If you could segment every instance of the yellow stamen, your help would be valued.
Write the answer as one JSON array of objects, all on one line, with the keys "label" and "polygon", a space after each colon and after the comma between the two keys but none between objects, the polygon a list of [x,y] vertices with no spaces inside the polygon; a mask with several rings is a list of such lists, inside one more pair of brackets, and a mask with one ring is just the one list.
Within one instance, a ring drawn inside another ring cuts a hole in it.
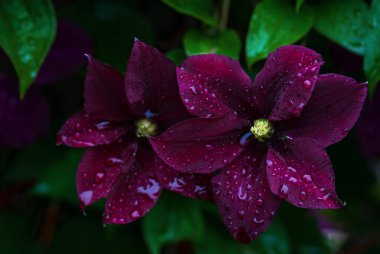
[{"label": "yellow stamen", "polygon": [[140,138],[152,136],[156,135],[157,129],[157,125],[149,119],[144,118],[139,120],[136,123],[136,136]]},{"label": "yellow stamen", "polygon": [[257,119],[253,122],[253,126],[250,129],[250,131],[258,141],[263,142],[264,142],[270,138],[271,138],[274,132],[273,126],[269,120],[261,118],[262,119]]}]

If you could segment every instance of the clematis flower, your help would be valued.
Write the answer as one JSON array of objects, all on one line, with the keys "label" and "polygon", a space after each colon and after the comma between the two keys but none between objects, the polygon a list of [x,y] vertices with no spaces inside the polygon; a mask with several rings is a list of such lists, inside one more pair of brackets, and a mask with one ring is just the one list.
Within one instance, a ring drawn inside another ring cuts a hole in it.
[{"label": "clematis flower", "polygon": [[177,69],[180,94],[189,112],[198,118],[187,120],[173,126],[159,136],[149,140],[159,156],[170,166],[182,172],[189,172],[203,174],[216,173],[211,181],[215,200],[225,223],[233,237],[244,243],[252,241],[269,226],[282,200],[286,200],[293,205],[302,208],[341,208],[342,204],[335,191],[333,169],[325,148],[343,139],[353,126],[359,115],[366,95],[366,84],[357,82],[351,78],[336,74],[318,75],[320,67],[323,63],[321,56],[315,52],[302,46],[284,46],[269,55],[264,67],[252,82],[237,61],[224,56],[209,54],[193,56],[184,61]]},{"label": "clematis flower", "polygon": [[[71,22],[60,20],[57,27],[57,36],[38,74],[36,81],[29,90],[24,99],[20,101],[17,83],[10,73],[0,73],[0,145],[12,148],[19,148],[31,144],[40,136],[47,133],[49,125],[49,105],[42,93],[41,86],[54,83],[72,75],[76,72],[84,65],[83,54],[92,52],[91,40],[83,30]],[[11,66],[9,59],[0,53],[0,62],[4,62],[4,66]]]},{"label": "clematis flower", "polygon": [[361,149],[364,155],[370,158],[376,157],[380,156],[380,134],[377,132],[380,128],[380,90],[379,85],[376,90],[375,95],[372,99],[367,101],[364,106],[363,111],[357,125],[357,137],[362,149]]},{"label": "clematis flower", "polygon": [[197,176],[179,172],[168,167],[155,153],[151,147],[147,138],[159,134],[165,129],[189,116],[179,96],[175,64],[156,49],[136,40],[129,59],[124,78],[117,70],[89,56],[88,74],[85,81],[84,98],[84,109],[73,116],[67,121],[59,132],[57,143],[78,148],[89,148],[84,154],[78,168],[77,177],[77,190],[82,206],[87,206],[102,198],[107,198],[103,222],[108,223],[124,224],[135,220],[146,214],[155,205],[163,187],[189,197],[196,198],[211,199],[210,194],[206,188],[209,181],[209,175]]}]

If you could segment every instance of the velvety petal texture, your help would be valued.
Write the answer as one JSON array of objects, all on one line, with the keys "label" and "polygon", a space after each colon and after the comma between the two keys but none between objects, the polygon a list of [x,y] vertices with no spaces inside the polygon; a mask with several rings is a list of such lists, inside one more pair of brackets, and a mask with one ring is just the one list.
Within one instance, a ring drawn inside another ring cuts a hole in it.
[{"label": "velvety petal texture", "polygon": [[248,243],[256,238],[268,228],[280,204],[280,199],[270,191],[265,171],[265,151],[248,150],[223,169],[219,175],[213,178],[212,182],[215,199],[222,216],[225,224],[234,238],[243,243]]},{"label": "velvety petal texture", "polygon": [[256,76],[254,82],[253,93],[255,100],[255,107],[260,113],[262,117],[267,117],[273,121],[279,121],[299,116],[309,100],[313,92],[315,84],[320,67],[323,63],[322,57],[314,51],[304,47],[292,45],[293,46],[284,46],[279,48],[268,56],[267,60],[263,69]]},{"label": "velvety petal texture", "polygon": [[76,180],[77,190],[79,198],[83,207],[90,205],[100,199],[107,197],[109,192],[117,178],[119,177],[124,167],[133,165],[135,161],[135,155],[137,150],[137,146],[136,142],[127,140],[121,140],[121,142],[116,142],[109,146],[100,146],[88,149],[84,154],[78,168]]},{"label": "velvety petal texture", "polygon": [[4,145],[13,148],[19,148],[31,144],[40,136],[47,133],[49,124],[49,110],[48,103],[42,94],[39,87],[32,87],[28,92],[23,100],[20,100],[18,91],[17,84],[7,79],[0,74],[0,145]]},{"label": "velvety petal texture", "polygon": [[95,59],[88,55],[88,66],[84,89],[84,108],[85,112],[91,114],[91,115],[100,119],[106,119],[112,121],[121,121],[126,120],[130,117],[129,108],[124,91],[124,78],[116,69]]},{"label": "velvety petal texture", "polygon": [[79,69],[85,65],[86,61],[85,54],[91,54],[93,51],[93,43],[90,37],[83,29],[76,24],[69,21],[60,19],[57,24],[57,31],[55,40],[53,43],[39,72],[35,83],[41,85],[50,84],[62,80],[75,74]]},{"label": "velvety petal texture", "polygon": [[367,92],[367,88],[366,83],[360,83],[351,78],[345,76],[334,74],[319,75],[313,95],[309,102],[303,111],[300,117],[281,124],[280,128],[284,129],[284,135],[294,138],[299,137],[307,137],[318,141],[324,148],[339,141],[345,137],[354,125],[360,115]]},{"label": "velvety petal texture", "polygon": [[134,112],[141,116],[145,116],[147,112],[155,114],[162,118],[169,120],[166,115],[169,115],[172,120],[186,114],[186,111],[178,94],[178,88],[174,63],[164,55],[156,49],[138,40],[136,40],[129,59],[125,75],[125,90],[127,98]]},{"label": "velvety petal texture", "polygon": [[275,194],[296,206],[306,208],[317,208],[321,209],[332,208],[338,208],[342,207],[342,203],[336,196],[334,182],[334,174],[331,163],[327,154],[319,143],[311,139],[304,138],[292,139],[294,140],[283,141],[273,144],[269,149],[266,162],[266,169],[271,191]]},{"label": "velvety petal texture", "polygon": [[187,197],[196,199],[209,200],[213,200],[213,196],[210,182],[214,174],[195,174],[183,173],[171,168],[156,155],[155,165],[155,169],[157,178],[164,188]]},{"label": "velvety petal texture", "polygon": [[154,164],[154,153],[149,149],[140,148],[137,153],[135,163],[124,168],[117,180],[114,184],[107,198],[103,220],[105,224],[111,223],[118,224],[123,224],[131,222],[138,219],[143,216],[154,206],[158,199],[161,192],[162,188],[155,175]]},{"label": "velvety petal texture", "polygon": [[360,143],[363,154],[368,157],[373,157],[380,156],[380,88],[379,84],[374,97],[372,100],[368,100],[365,105],[362,113],[357,125],[357,135],[359,143]]},{"label": "velvety petal texture", "polygon": [[92,147],[94,146],[110,144],[114,141],[126,134],[128,132],[128,128],[125,124],[101,120],[100,120],[82,111],[77,113],[67,120],[64,125],[58,133],[57,140],[57,145],[64,144],[68,146],[79,148]]},{"label": "velvety petal texture", "polygon": [[243,147],[239,144],[240,134],[243,128],[248,126],[248,121],[238,118],[232,114],[228,114],[214,118],[197,118],[184,121],[173,126],[166,131],[161,136],[154,138],[150,138],[150,143],[159,156],[170,166],[180,171],[188,173],[209,173],[221,168],[230,162],[243,151]]},{"label": "velvety petal texture", "polygon": [[252,82],[248,76],[241,67],[239,62],[229,57],[213,54],[200,55],[192,56],[185,60],[177,69],[177,74],[180,92],[183,102],[190,113],[196,116],[205,117],[217,116],[229,112],[235,112],[242,116],[253,116]]}]

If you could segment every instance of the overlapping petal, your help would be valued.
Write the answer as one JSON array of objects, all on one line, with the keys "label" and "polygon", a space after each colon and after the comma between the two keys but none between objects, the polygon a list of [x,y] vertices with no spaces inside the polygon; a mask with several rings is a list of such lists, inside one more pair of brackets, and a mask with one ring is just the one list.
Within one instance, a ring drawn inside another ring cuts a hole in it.
[{"label": "overlapping petal", "polygon": [[28,92],[23,100],[20,100],[18,91],[17,84],[6,79],[0,74],[0,144],[8,146],[12,148],[19,148],[32,143],[40,136],[47,133],[49,124],[49,110],[48,103],[41,93],[40,88],[36,87],[32,87]]},{"label": "overlapping petal", "polygon": [[91,147],[99,145],[106,145],[111,143],[127,133],[129,129],[128,125],[121,123],[106,121],[95,118],[82,111],[75,114],[69,118],[61,129],[58,133],[57,140],[57,145],[64,144],[68,146],[79,148]]},{"label": "overlapping petal", "polygon": [[193,174],[183,173],[171,168],[165,163],[156,155],[155,168],[157,178],[164,188],[187,197],[198,199],[209,200],[213,200],[213,195],[211,189],[210,180],[215,175],[211,174]]},{"label": "overlapping petal", "polygon": [[106,224],[110,223],[119,224],[125,224],[138,219],[146,214],[156,203],[160,195],[162,188],[155,175],[154,164],[154,153],[149,149],[139,148],[135,164],[125,168],[113,185],[112,189],[109,194],[107,199],[103,221]]},{"label": "overlapping petal", "polygon": [[124,91],[124,78],[116,69],[95,59],[88,55],[88,66],[84,89],[84,111],[100,119],[105,119],[111,121],[123,121],[127,120],[131,117],[129,112],[130,112],[126,97]]},{"label": "overlapping petal", "polygon": [[240,65],[238,61],[225,56],[210,54],[192,56],[185,60],[177,70],[177,74],[180,92],[183,101],[188,111],[194,115],[202,117],[208,117],[220,115],[229,112],[236,112],[242,116],[253,116],[254,111],[252,109],[253,103],[252,82]]},{"label": "overlapping petal", "polygon": [[81,202],[82,206],[88,206],[100,199],[107,197],[112,186],[123,170],[123,168],[134,164],[135,156],[133,156],[137,150],[137,146],[136,142],[128,140],[123,140],[120,142],[116,142],[108,146],[101,146],[88,149],[84,154],[79,165],[77,173],[76,182],[78,195]]},{"label": "overlapping petal", "polygon": [[248,126],[248,121],[239,118],[230,113],[216,118],[197,118],[184,121],[173,126],[164,132],[161,136],[154,138],[150,138],[150,143],[158,155],[170,166],[180,171],[187,173],[209,173],[219,169],[233,160],[244,149],[239,143],[241,133],[243,128]]},{"label": "overlapping petal", "polygon": [[317,140],[324,148],[339,141],[346,136],[357,120],[361,112],[366,95],[367,87],[365,83],[360,83],[351,78],[342,75],[332,74],[319,75],[312,97],[299,118],[293,119],[282,123],[279,128],[285,130],[283,134],[294,138],[299,137],[307,137]]},{"label": "overlapping petal", "polygon": [[320,67],[323,63],[321,56],[313,50],[300,46],[284,46],[279,48],[269,55],[264,67],[255,78],[253,88],[253,93],[255,100],[255,108],[260,112],[261,116],[267,117],[273,121],[285,120],[291,118],[299,116],[311,97]]},{"label": "overlapping petal", "polygon": [[176,117],[182,117],[181,115],[186,111],[178,94],[178,88],[175,69],[175,64],[164,55],[156,49],[140,41],[136,40],[130,56],[126,70],[125,79],[125,90],[128,101],[135,112],[141,116],[143,116],[148,110],[154,114],[158,114],[159,117],[165,118],[166,114]]},{"label": "overlapping petal", "polygon": [[265,152],[250,149],[241,154],[239,157],[223,169],[219,175],[213,178],[212,182],[215,199],[223,218],[225,224],[234,238],[243,243],[248,243],[256,238],[269,227],[274,215],[280,204],[280,199],[270,191],[267,178],[265,171]]},{"label": "overlapping petal", "polygon": [[319,143],[312,139],[304,138],[299,138],[286,141],[281,141],[272,145],[269,149],[267,156],[266,167],[267,174],[270,186],[272,192],[282,198],[287,200],[293,205],[305,208],[338,208],[342,207],[342,203],[337,197],[334,184],[334,174],[331,163],[327,154],[324,149]]}]

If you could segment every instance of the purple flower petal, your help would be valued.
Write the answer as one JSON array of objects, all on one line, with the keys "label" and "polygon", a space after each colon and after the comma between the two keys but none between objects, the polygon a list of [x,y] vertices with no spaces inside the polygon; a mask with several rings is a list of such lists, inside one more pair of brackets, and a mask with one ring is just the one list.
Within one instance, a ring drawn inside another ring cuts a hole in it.
[{"label": "purple flower petal", "polygon": [[211,191],[210,181],[213,176],[212,174],[191,174],[179,172],[168,166],[158,157],[156,157],[155,166],[156,174],[157,178],[164,188],[187,197],[198,199],[213,201],[213,195]]},{"label": "purple flower petal", "polygon": [[150,143],[158,155],[170,166],[180,171],[187,173],[210,173],[222,167],[230,162],[243,151],[243,147],[239,143],[241,128],[248,126],[248,121],[238,118],[232,114],[226,115],[214,118],[199,118],[187,120],[173,126],[164,132],[160,137],[150,138]]},{"label": "purple flower petal", "polygon": [[179,95],[176,75],[174,63],[156,49],[140,41],[136,40],[130,56],[126,70],[125,79],[125,87],[126,95],[131,106],[136,113],[142,116],[148,111],[155,113],[162,120],[172,121],[177,118],[183,119],[183,115],[186,115],[186,110],[182,103]]},{"label": "purple flower petal", "polygon": [[313,50],[300,46],[282,46],[269,55],[264,67],[260,73],[256,77],[254,81],[254,87],[253,92],[255,100],[255,108],[260,112],[262,116],[269,117],[270,120],[275,121],[284,120],[295,117],[300,115],[302,110],[309,100],[312,94],[320,67],[323,63],[321,56]]},{"label": "purple flower petal", "polygon": [[177,68],[177,74],[180,92],[183,101],[188,111],[194,115],[202,117],[209,117],[223,114],[231,111],[236,112],[242,116],[253,116],[253,112],[252,108],[253,102],[252,81],[244,71],[238,61],[225,56],[210,54],[191,56],[181,64],[181,67]]},{"label": "purple flower petal", "polygon": [[335,191],[334,180],[334,173],[328,156],[324,149],[319,143],[314,140],[306,138],[298,138],[291,140],[277,143],[270,147],[267,155],[266,168],[271,190],[275,194],[288,201],[293,205],[304,208],[319,208],[323,209],[328,208],[333,209],[342,207],[342,202],[339,200]]},{"label": "purple flower petal", "polygon": [[76,182],[78,195],[83,207],[90,205],[98,200],[107,196],[112,186],[126,165],[133,164],[135,159],[134,153],[136,153],[137,146],[135,142],[125,141],[120,142],[116,142],[108,146],[101,146],[88,149],[84,154],[78,168]]},{"label": "purple flower petal", "polygon": [[351,78],[345,76],[334,74],[326,74],[318,77],[315,89],[312,97],[299,118],[293,119],[283,123],[279,127],[285,130],[283,134],[294,138],[299,137],[307,137],[317,140],[324,148],[339,141],[346,136],[357,120],[363,107],[363,103],[366,97],[367,87],[365,83],[360,83]]},{"label": "purple flower petal", "polygon": [[274,215],[280,205],[281,199],[272,194],[269,188],[265,170],[264,151],[250,150],[243,153],[236,159],[226,167],[222,171],[219,175],[213,178],[212,182],[216,203],[222,215],[225,224],[234,238],[243,243],[248,243],[256,238],[270,226]]},{"label": "purple flower petal", "polygon": [[361,146],[363,154],[369,157],[373,157],[380,156],[380,132],[379,134],[380,126],[380,86],[378,85],[375,95],[372,101],[367,101],[363,109],[363,111],[358,121],[357,128],[357,132],[358,140]]},{"label": "purple flower petal", "polygon": [[90,115],[85,113],[81,111],[75,114],[70,118],[66,122],[58,133],[57,140],[57,145],[64,144],[73,147],[80,148],[91,147],[99,145],[104,145],[109,144],[126,134],[129,129],[125,124],[118,123],[96,119]]},{"label": "purple flower petal", "polygon": [[48,103],[41,93],[40,88],[36,87],[31,87],[24,99],[20,101],[17,84],[5,79],[4,77],[0,76],[0,144],[8,146],[12,148],[19,148],[33,143],[37,138],[39,136],[47,133],[49,124],[49,108]]},{"label": "purple flower petal", "polygon": [[162,188],[155,175],[154,164],[154,153],[149,149],[141,148],[138,152],[135,164],[132,165],[124,170],[113,185],[112,189],[108,196],[103,221],[106,224],[110,223],[119,224],[125,224],[138,219],[143,216],[154,206],[160,195]]},{"label": "purple flower petal", "polygon": [[37,84],[50,84],[56,82],[73,75],[83,66],[85,65],[86,61],[84,54],[91,54],[93,50],[92,42],[88,34],[77,25],[69,21],[59,20],[57,27],[57,36],[38,74],[36,81]]},{"label": "purple flower petal", "polygon": [[84,110],[91,115],[100,119],[106,119],[112,121],[117,121],[128,120],[130,117],[128,105],[124,90],[124,85],[123,76],[114,68],[95,59],[88,55],[88,60],[89,60],[87,73],[84,90],[84,97],[85,101],[84,106]]}]

